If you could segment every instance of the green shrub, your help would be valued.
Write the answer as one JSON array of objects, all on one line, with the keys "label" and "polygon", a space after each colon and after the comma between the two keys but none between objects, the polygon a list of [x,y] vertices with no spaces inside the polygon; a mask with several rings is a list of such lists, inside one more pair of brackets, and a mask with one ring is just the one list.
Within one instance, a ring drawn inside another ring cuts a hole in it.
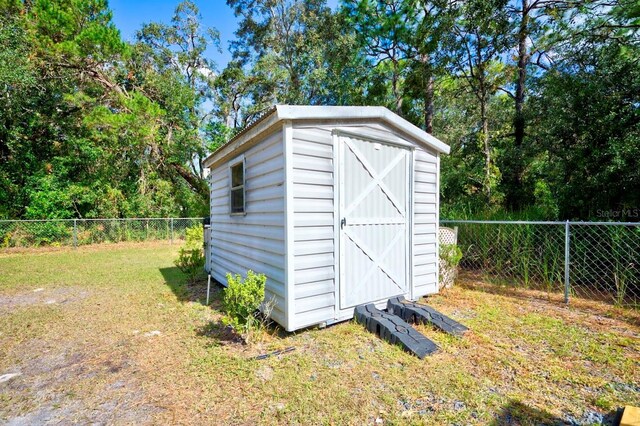
[{"label": "green shrub", "polygon": [[180,247],[178,259],[174,263],[181,271],[187,275],[189,281],[191,282],[195,281],[198,276],[202,271],[205,263],[205,257],[201,248],[197,249],[189,249],[185,247]]},{"label": "green shrub", "polygon": [[462,250],[455,244],[441,244],[439,256],[440,257],[439,272],[439,276],[440,280],[439,287],[449,288],[453,285],[458,273],[458,266],[462,258]]},{"label": "green shrub", "polygon": [[227,274],[227,287],[225,288],[222,300],[222,305],[227,315],[225,319],[226,323],[231,326],[248,341],[249,334],[259,328],[265,323],[260,318],[260,311],[261,307],[265,317],[267,317],[271,308],[264,304],[266,277],[264,274],[257,274],[249,270],[245,279],[238,275]]},{"label": "green shrub", "polygon": [[187,275],[189,281],[193,282],[203,270],[205,262],[205,256],[203,250],[204,239],[202,226],[198,225],[186,229],[186,243],[180,248],[178,258],[175,262],[175,264],[181,271]]},{"label": "green shrub", "polygon": [[454,268],[458,266],[462,258],[462,252],[460,248],[455,244],[440,244],[440,261],[445,263],[448,266]]},{"label": "green shrub", "polygon": [[202,225],[196,225],[185,229],[186,237],[185,247],[190,249],[194,249],[198,248],[202,249],[204,241],[204,231]]}]

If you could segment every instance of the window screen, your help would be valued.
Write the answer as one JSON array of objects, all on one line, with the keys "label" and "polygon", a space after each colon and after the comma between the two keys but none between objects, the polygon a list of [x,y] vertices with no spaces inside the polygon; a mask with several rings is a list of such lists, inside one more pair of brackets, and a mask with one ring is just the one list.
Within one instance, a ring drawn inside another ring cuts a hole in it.
[{"label": "window screen", "polygon": [[245,213],[245,205],[244,182],[244,162],[240,162],[231,166],[231,188],[230,195],[231,213]]}]

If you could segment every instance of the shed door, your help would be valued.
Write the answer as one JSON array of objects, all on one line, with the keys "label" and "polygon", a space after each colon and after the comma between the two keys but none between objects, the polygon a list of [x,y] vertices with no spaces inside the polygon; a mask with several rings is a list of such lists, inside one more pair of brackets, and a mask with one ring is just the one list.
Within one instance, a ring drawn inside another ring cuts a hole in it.
[{"label": "shed door", "polygon": [[355,137],[340,136],[340,143],[340,292],[340,307],[343,309],[408,293],[409,251],[409,181],[411,150],[399,146],[363,140]]}]

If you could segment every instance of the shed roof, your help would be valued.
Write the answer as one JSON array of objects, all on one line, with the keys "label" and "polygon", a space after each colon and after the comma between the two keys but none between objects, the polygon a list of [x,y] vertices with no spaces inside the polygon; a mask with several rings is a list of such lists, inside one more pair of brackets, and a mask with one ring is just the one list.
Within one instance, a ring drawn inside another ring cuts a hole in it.
[{"label": "shed roof", "polygon": [[230,140],[219,148],[205,159],[204,166],[209,167],[241,150],[243,145],[256,136],[281,121],[286,120],[354,120],[358,119],[373,120],[379,120],[406,133],[420,143],[438,152],[448,154],[451,148],[443,142],[384,107],[376,106],[308,106],[276,105],[267,111],[255,121],[246,127]]}]

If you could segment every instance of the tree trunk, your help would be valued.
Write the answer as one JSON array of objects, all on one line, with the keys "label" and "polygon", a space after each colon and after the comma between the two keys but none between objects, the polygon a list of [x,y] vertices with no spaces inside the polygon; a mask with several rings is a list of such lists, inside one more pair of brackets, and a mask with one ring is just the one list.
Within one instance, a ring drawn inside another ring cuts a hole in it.
[{"label": "tree trunk", "polygon": [[489,132],[489,122],[487,114],[487,100],[485,95],[483,93],[480,107],[482,132],[481,136],[483,147],[483,151],[485,158],[485,167],[484,190],[487,197],[487,201],[491,203],[491,194],[492,190],[491,185],[491,154]]},{"label": "tree trunk", "polygon": [[434,103],[434,80],[430,65],[430,60],[429,55],[423,55],[422,58],[423,70],[425,79],[424,96],[424,111],[425,131],[431,135],[433,131]]},{"label": "tree trunk", "polygon": [[515,137],[514,144],[517,148],[521,147],[523,143],[525,132],[525,121],[523,113],[525,98],[526,69],[529,59],[528,49],[526,44],[528,36],[529,16],[529,7],[528,0],[522,0],[522,6],[521,19],[518,34],[518,60],[517,65],[518,75],[516,83],[515,104],[514,133]]},{"label": "tree trunk", "polygon": [[503,175],[503,181],[506,185],[506,202],[509,207],[516,210],[520,209],[525,203],[525,194],[523,188],[523,176],[525,167],[523,163],[523,149],[526,123],[524,113],[526,87],[527,67],[529,60],[529,55],[527,43],[530,29],[530,7],[529,0],[522,0],[522,7],[519,26],[517,35],[518,47],[517,72],[515,95],[514,140],[513,150],[510,155],[509,166]]},{"label": "tree trunk", "polygon": [[198,176],[193,174],[185,167],[178,163],[171,163],[170,165],[186,182],[193,191],[200,195],[203,199],[207,199],[209,195],[209,189],[206,181]]},{"label": "tree trunk", "polygon": [[[480,104],[481,136],[482,148],[485,159],[485,175],[483,181],[483,190],[487,198],[487,202],[491,203],[491,194],[492,190],[491,185],[491,154],[489,132],[488,103],[489,99],[489,89],[487,86],[487,75],[484,62],[479,62],[476,67],[476,71],[478,83],[477,94]],[[478,58],[482,58],[481,51],[476,46]]]},{"label": "tree trunk", "polygon": [[402,102],[402,98],[399,93],[398,87],[399,83],[399,78],[398,63],[394,58],[393,63],[392,86],[392,94],[394,98],[395,108],[395,114],[401,115]]},{"label": "tree trunk", "polygon": [[430,134],[434,133],[433,132],[434,103],[434,80],[432,75],[429,75],[425,91],[425,131]]}]

